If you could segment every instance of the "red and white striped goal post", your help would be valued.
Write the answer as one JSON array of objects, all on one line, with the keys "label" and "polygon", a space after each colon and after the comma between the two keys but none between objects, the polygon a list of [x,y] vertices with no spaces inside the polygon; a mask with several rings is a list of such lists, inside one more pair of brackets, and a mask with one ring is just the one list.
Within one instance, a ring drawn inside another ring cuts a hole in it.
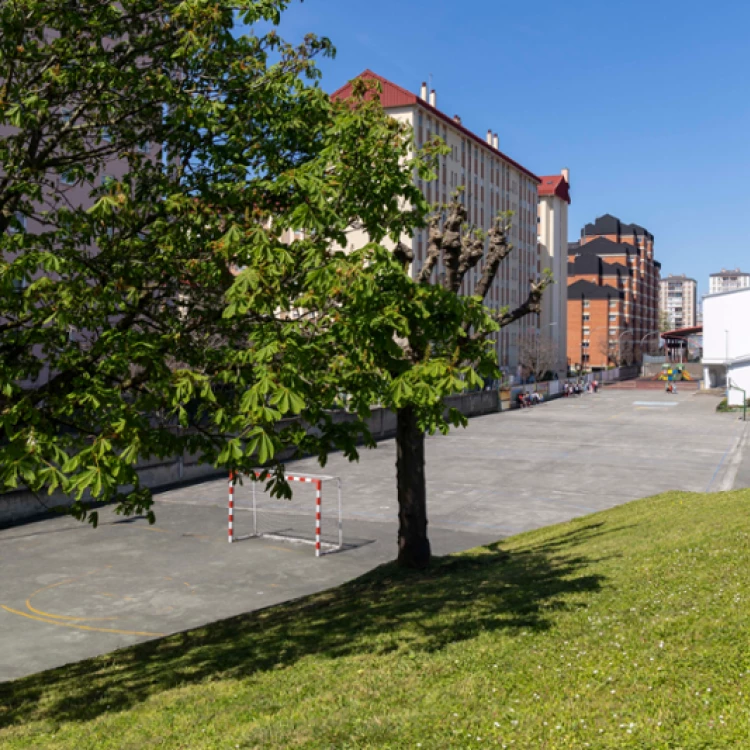
[{"label": "red and white striped goal post", "polygon": [[[336,476],[322,475],[301,475],[296,474],[285,476],[286,481],[314,484],[315,490],[315,541],[296,537],[292,538],[295,542],[315,544],[315,556],[319,557],[323,554],[322,547],[328,548],[327,552],[343,549],[342,498],[341,478]],[[337,485],[338,505],[338,543],[323,542],[321,536],[322,514],[322,488],[325,481],[335,481]],[[230,472],[228,487],[228,542],[232,543],[240,539],[234,535],[234,488],[237,478],[236,472]],[[256,483],[254,479],[252,486],[253,533],[243,538],[254,537],[262,537],[289,541],[290,538],[279,534],[258,532],[257,525]],[[254,471],[255,476],[259,478],[264,472]]]}]

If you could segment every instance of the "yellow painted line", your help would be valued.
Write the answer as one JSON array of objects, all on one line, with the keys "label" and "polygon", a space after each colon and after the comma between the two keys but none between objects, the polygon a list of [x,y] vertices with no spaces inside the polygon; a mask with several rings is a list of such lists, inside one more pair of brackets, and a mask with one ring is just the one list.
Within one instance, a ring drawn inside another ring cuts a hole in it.
[{"label": "yellow painted line", "polygon": [[4,605],[0,605],[3,609],[13,614],[34,620],[57,626],[66,627],[88,631],[127,635],[132,635],[148,637],[162,637],[166,635],[165,633],[152,632],[102,628],[88,626],[48,619],[25,613],[11,608]]},{"label": "yellow painted line", "polygon": [[608,418],[608,420],[612,420],[624,415],[626,412],[624,411],[622,411]]},{"label": "yellow painted line", "polygon": [[30,599],[27,599],[25,603],[29,611],[44,617],[62,620],[73,621],[112,621],[118,618],[113,617],[77,617],[61,615],[47,612],[34,608],[30,603]]},{"label": "yellow painted line", "polygon": [[111,617],[98,618],[96,617],[74,617],[49,613],[35,608],[30,604],[30,600],[38,594],[44,591],[73,582],[77,579],[71,579],[66,579],[57,583],[46,586],[39,589],[32,593],[27,599],[25,603],[29,611],[42,616],[55,619],[75,621],[111,621],[117,618]]}]

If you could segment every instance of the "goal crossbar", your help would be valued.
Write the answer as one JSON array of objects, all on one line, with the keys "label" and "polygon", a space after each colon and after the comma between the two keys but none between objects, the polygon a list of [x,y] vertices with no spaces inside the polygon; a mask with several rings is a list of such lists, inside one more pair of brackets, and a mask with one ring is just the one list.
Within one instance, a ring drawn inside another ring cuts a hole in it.
[{"label": "goal crossbar", "polygon": [[[320,557],[323,553],[323,547],[328,551],[335,551],[343,548],[342,500],[342,490],[340,477],[328,475],[300,474],[289,474],[284,477],[286,481],[312,484],[315,489],[315,533],[314,540],[297,537],[293,537],[295,542],[315,545],[315,556]],[[258,531],[257,512],[256,482],[264,473],[260,471],[253,472],[256,478],[252,482],[252,505],[253,533],[243,537],[236,537],[234,531],[234,489],[237,478],[236,473],[230,471],[228,489],[228,542],[232,543],[244,538],[261,537],[289,541],[289,537],[275,533]],[[338,542],[331,542],[323,541],[321,532],[322,518],[322,491],[324,482],[336,482],[338,501]]]}]

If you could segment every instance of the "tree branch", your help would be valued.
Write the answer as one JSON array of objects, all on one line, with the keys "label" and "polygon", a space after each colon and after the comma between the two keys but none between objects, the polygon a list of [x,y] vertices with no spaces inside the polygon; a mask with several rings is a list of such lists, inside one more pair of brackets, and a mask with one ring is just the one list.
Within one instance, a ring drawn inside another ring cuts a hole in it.
[{"label": "tree branch", "polygon": [[467,210],[455,195],[449,207],[449,212],[444,223],[443,234],[441,246],[443,254],[443,259],[446,270],[444,285],[446,289],[456,292],[461,284],[458,273],[462,248],[461,226],[467,221]]},{"label": "tree branch", "polygon": [[475,289],[475,295],[484,299],[489,291],[495,278],[501,262],[509,255],[513,248],[512,244],[508,242],[507,234],[510,228],[510,218],[506,215],[497,215],[493,226],[488,233],[489,245],[486,262],[484,266],[483,273],[479,283]]},{"label": "tree branch", "polygon": [[440,222],[441,218],[439,212],[435,212],[430,218],[428,223],[429,231],[428,249],[427,258],[418,278],[418,283],[423,284],[429,283],[433,270],[438,262],[441,250],[443,237],[443,233],[440,227]]}]

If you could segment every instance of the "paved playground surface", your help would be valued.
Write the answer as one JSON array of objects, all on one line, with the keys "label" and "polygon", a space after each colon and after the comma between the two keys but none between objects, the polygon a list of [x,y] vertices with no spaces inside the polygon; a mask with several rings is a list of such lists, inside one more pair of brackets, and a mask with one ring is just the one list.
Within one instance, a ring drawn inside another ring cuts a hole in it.
[{"label": "paved playground surface", "polygon": [[[98,530],[63,516],[0,530],[0,680],[7,680],[304,595],[342,583],[396,556],[395,444],[387,440],[352,464],[335,455],[323,470],[309,459],[289,466],[289,471],[332,474],[342,477],[344,492],[344,536],[347,549],[315,559],[311,545],[255,538],[227,544],[226,481],[219,479],[158,494],[154,527],[142,519],[122,519],[105,508]],[[670,397],[662,392],[609,391],[559,400],[538,407],[472,419],[468,428],[428,439],[427,457],[430,533],[435,554],[445,554],[668,490],[717,491],[750,484],[748,429],[734,414],[715,414],[716,398],[686,393]],[[235,524],[239,536],[251,530],[250,492],[244,487],[236,496]],[[335,495],[324,485],[324,529],[329,530]],[[303,503],[310,486],[296,486],[295,505]],[[311,494],[309,528],[314,525]],[[263,523],[274,520],[273,514],[264,514]]]}]

